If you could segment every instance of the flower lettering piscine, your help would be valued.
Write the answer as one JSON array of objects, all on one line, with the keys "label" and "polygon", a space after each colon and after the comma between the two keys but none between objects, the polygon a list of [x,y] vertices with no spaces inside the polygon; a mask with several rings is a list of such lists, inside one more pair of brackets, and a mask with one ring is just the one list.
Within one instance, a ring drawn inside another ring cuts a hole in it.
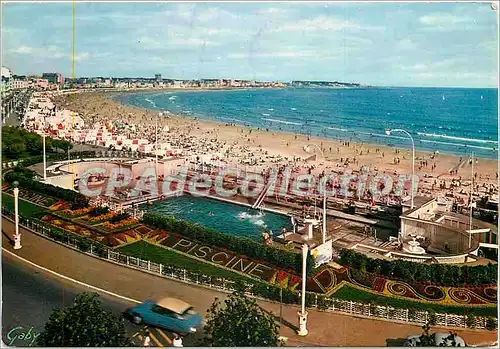
[{"label": "flower lettering piscine", "polygon": [[149,239],[155,243],[159,244],[160,243],[164,240],[169,237],[169,233],[164,231],[158,231],[154,233],[156,234],[152,234],[148,236],[148,240]]}]

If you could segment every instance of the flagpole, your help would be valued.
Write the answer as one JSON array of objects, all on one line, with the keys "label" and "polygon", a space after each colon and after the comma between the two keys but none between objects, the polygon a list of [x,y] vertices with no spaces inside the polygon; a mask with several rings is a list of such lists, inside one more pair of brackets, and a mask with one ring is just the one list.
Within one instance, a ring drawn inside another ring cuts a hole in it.
[{"label": "flagpole", "polygon": [[470,200],[470,205],[469,203],[470,208],[469,227],[469,243],[468,245],[470,249],[471,247],[472,233],[472,219],[473,211],[472,198],[474,182],[474,153],[472,151],[472,163],[471,170],[472,168],[471,177],[471,181]]},{"label": "flagpole", "polygon": [[45,131],[44,129],[42,134],[43,150],[43,175],[44,181],[46,184],[47,180],[47,172],[46,167],[47,169],[46,162],[46,138]]}]

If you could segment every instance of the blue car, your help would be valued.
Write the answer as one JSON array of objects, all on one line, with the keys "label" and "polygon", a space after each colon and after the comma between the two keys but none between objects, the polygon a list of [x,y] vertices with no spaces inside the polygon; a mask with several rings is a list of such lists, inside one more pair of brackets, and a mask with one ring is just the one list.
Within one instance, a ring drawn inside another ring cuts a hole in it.
[{"label": "blue car", "polygon": [[196,332],[199,327],[204,325],[203,319],[199,314],[194,311],[192,306],[184,301],[172,298],[164,298],[158,301],[148,300],[137,306],[127,309],[126,314],[134,324],[145,324],[169,330],[182,335]]}]

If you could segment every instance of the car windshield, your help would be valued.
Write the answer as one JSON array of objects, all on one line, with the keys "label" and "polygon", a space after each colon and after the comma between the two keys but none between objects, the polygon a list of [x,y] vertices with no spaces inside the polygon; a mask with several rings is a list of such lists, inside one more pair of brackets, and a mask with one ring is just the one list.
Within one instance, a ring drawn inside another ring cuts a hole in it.
[{"label": "car windshield", "polygon": [[182,315],[193,315],[197,313],[193,310],[193,309],[192,307],[188,308]]}]

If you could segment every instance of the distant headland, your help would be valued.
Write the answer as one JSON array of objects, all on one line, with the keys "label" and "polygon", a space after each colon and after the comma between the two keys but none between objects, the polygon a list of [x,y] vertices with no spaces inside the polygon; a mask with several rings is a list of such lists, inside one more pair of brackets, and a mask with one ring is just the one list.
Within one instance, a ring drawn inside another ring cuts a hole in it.
[{"label": "distant headland", "polygon": [[316,87],[321,88],[328,88],[326,87],[335,88],[368,88],[374,86],[365,85],[358,83],[349,82],[329,81],[302,81],[298,80],[291,82],[291,86],[296,87],[303,87],[312,88]]}]

